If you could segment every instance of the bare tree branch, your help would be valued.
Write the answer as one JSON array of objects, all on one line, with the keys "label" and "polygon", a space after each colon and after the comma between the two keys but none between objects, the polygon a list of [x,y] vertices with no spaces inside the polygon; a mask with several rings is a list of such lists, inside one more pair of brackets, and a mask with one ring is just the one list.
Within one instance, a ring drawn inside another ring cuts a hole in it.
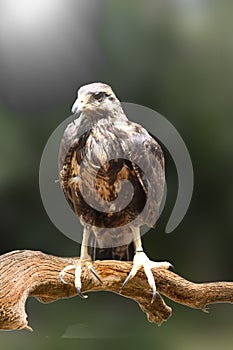
[{"label": "bare tree branch", "polygon": [[[34,296],[40,301],[46,303],[52,302],[61,298],[68,298],[77,295],[76,290],[73,283],[74,279],[74,274],[72,270],[65,275],[65,279],[70,283],[66,285],[60,282],[59,277],[59,273],[66,265],[74,263],[79,258],[63,258],[50,255],[37,251],[21,250],[23,251],[14,251],[0,256],[0,329],[7,329],[9,330],[25,328],[31,330],[27,322],[27,316],[25,310],[25,305],[26,299],[30,296]],[[172,311],[170,307],[166,305],[161,295],[162,294],[178,303],[205,311],[206,305],[212,303],[226,302],[233,303],[233,282],[193,283],[166,269],[158,268],[153,271],[154,276],[157,288],[156,300],[151,305],[151,291],[148,285],[145,274],[141,271],[127,284],[121,295],[128,298],[135,300],[146,314],[150,322],[154,322],[160,325],[171,316]],[[120,288],[132,266],[132,262],[123,262],[108,260],[110,261],[96,261],[93,266],[103,281],[102,285],[97,281],[91,273],[85,270],[83,271],[82,292],[98,291],[100,290],[111,291],[120,294]]]}]

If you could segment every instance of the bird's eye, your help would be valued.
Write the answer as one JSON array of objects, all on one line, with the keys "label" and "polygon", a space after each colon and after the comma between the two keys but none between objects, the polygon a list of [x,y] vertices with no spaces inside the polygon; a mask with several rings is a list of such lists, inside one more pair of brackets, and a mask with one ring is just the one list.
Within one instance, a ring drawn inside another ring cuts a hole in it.
[{"label": "bird's eye", "polygon": [[93,95],[93,97],[97,100],[101,100],[102,99],[107,95],[103,92],[99,92]]}]

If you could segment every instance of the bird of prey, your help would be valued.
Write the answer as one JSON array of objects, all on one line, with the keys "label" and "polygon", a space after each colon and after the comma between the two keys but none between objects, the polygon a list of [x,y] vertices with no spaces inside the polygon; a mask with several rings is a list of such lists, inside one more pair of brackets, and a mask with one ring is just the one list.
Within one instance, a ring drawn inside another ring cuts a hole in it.
[{"label": "bird of prey", "polygon": [[144,225],[155,227],[164,191],[165,178],[163,153],[159,145],[142,126],[128,120],[123,110],[120,102],[109,85],[102,83],[92,83],[82,87],[78,90],[77,99],[72,108],[74,119],[66,128],[60,145],[59,160],[60,183],[67,201],[83,226],[83,236],[82,240],[80,258],[76,265],[68,265],[60,272],[60,280],[65,284],[64,275],[68,270],[75,269],[75,285],[79,295],[83,298],[88,297],[81,292],[81,277],[83,268],[89,269],[101,283],[101,279],[93,267],[92,262],[97,259],[133,260],[133,266],[122,287],[134,276],[140,268],[144,268],[149,284],[152,289],[152,303],[156,294],[156,286],[151,269],[155,267],[169,268],[171,264],[167,262],[152,262],[143,251],[140,233],[140,228]]}]

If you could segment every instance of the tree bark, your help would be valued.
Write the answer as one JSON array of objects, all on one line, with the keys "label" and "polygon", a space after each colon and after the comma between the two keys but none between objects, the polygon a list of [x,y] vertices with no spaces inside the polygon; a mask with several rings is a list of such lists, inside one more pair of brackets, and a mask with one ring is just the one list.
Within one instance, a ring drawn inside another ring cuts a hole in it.
[{"label": "tree bark", "polygon": [[[132,262],[127,262],[108,260],[104,261],[96,261],[92,264],[104,283],[100,284],[90,271],[83,269],[82,280],[82,292],[99,291],[110,291],[135,300],[146,314],[149,321],[154,322],[160,325],[170,317],[172,313],[172,309],[166,305],[161,295],[164,295],[174,301],[190,307],[200,309],[206,312],[206,305],[212,303],[233,302],[233,282],[193,283],[183,278],[171,271],[161,268],[153,269],[153,274],[155,279],[157,290],[156,298],[153,304],[151,302],[151,291],[145,275],[143,271],[139,271],[133,279],[129,281],[121,293],[120,288],[132,266]],[[0,256],[0,329],[10,330],[27,328],[25,329],[32,330],[27,321],[27,315],[25,311],[25,302],[29,296],[35,296],[40,302],[47,303],[52,302],[62,298],[68,298],[78,295],[73,283],[74,279],[74,270],[67,272],[64,278],[69,284],[64,284],[60,282],[59,275],[60,271],[66,266],[77,262],[79,258],[66,258],[49,255],[38,251],[23,250],[21,251],[14,251]]]}]

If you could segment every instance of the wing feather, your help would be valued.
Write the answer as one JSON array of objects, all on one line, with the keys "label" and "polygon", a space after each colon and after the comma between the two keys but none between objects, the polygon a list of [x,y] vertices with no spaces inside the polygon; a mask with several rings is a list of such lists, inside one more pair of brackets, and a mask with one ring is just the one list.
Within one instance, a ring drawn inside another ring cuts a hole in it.
[{"label": "wing feather", "polygon": [[[153,227],[157,220],[164,189],[165,178],[164,173],[164,160],[163,153],[158,143],[149,135],[147,131],[138,124],[126,120],[112,123],[104,119],[82,132],[80,122],[70,123],[66,129],[61,143],[59,155],[59,164],[61,184],[65,195],[72,209],[78,217],[91,225],[96,228],[120,228],[129,224],[139,216],[146,204],[147,206],[145,214],[138,224]],[[134,193],[128,206],[123,208],[122,203],[129,198],[129,193],[123,190],[122,179],[129,180],[133,184]],[[106,229],[95,235],[100,246],[101,242],[113,239]],[[118,201],[120,207],[115,206],[113,211],[106,210],[106,206],[101,206],[101,200],[107,205],[108,209],[112,207],[114,202],[123,191],[122,201]],[[121,229],[116,236],[120,240],[119,235],[123,234]],[[99,206],[99,210],[93,209]],[[85,199],[82,197],[85,192]]]}]

